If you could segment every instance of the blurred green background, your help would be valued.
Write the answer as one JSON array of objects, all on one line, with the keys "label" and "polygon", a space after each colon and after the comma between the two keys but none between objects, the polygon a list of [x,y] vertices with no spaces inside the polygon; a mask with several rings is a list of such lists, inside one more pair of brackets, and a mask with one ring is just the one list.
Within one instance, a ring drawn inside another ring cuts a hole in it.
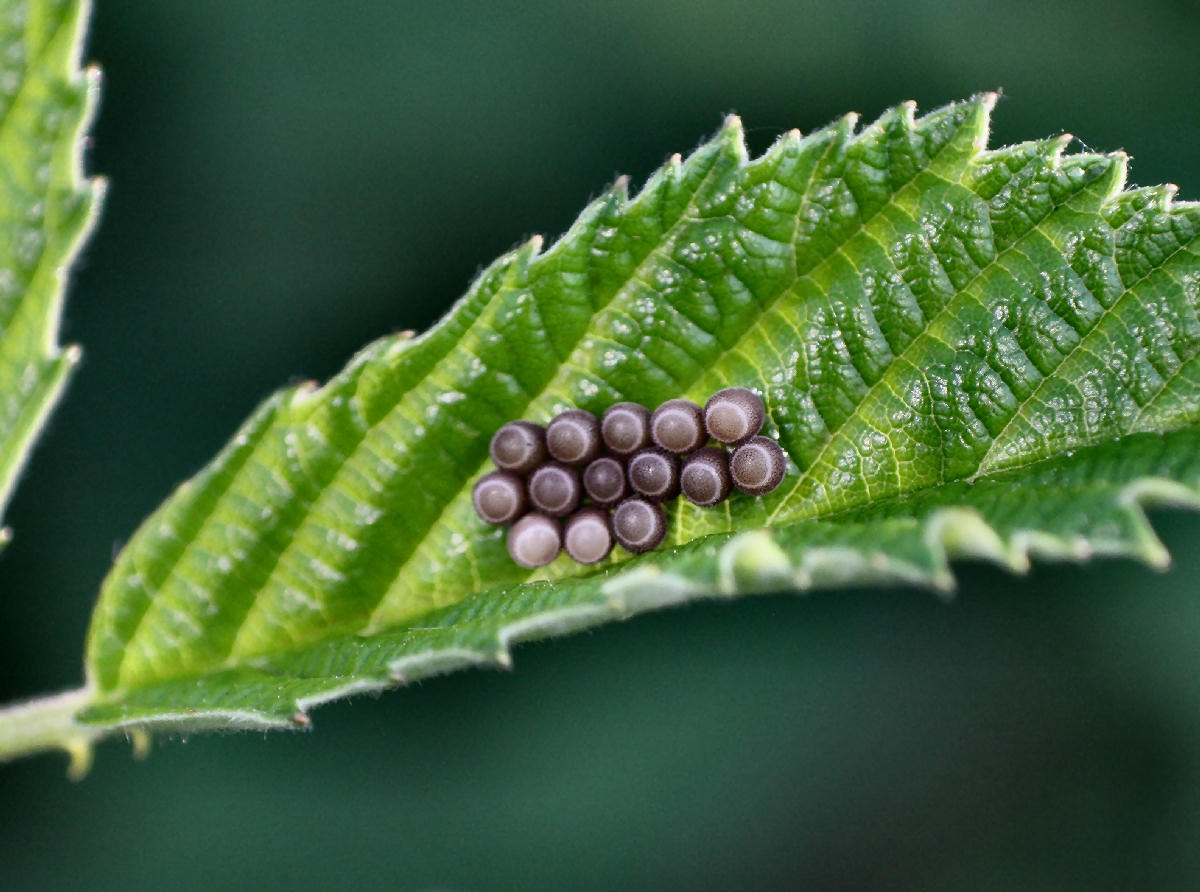
[{"label": "blurred green background", "polygon": [[[465,3],[98,0],[88,54],[106,76],[88,167],[112,180],[104,218],[73,279],[63,341],[82,343],[86,359],[36,453],[8,517],[17,537],[0,559],[0,699],[77,686],[89,607],[116,548],[177,483],[201,467],[260,399],[296,376],[326,378],[375,336],[432,323],[485,263],[531,233],[562,233],[587,200],[622,172],[640,182],[672,152],[691,148],[731,110],[743,114],[756,153],[793,125],[809,131],[849,109],[870,117],[909,97],[925,108],[1001,86],[995,143],[1073,132],[1095,150],[1129,149],[1135,183],[1178,182],[1183,197],[1200,199],[1200,19],[1188,2],[745,2]],[[313,734],[212,736],[162,742],[139,764],[120,741],[104,744],[85,783],[68,783],[57,755],[0,767],[0,889],[608,888],[1196,888],[1200,878],[1200,518],[1155,517],[1178,561],[1165,576],[1125,563],[1041,568],[1027,580],[964,565],[960,597],[947,605],[916,589],[868,590],[690,606],[559,641],[520,646],[514,673],[470,672],[318,710]]]}]

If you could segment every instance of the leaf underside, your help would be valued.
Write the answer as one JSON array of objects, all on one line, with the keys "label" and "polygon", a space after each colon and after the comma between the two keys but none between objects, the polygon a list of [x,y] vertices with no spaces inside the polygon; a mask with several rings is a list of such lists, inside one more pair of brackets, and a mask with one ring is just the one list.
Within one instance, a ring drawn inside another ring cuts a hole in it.
[{"label": "leaf underside", "polygon": [[[852,115],[808,136],[788,132],[761,158],[749,160],[736,118],[686,159],[671,158],[633,198],[619,180],[548,250],[536,238],[491,265],[439,325],[418,338],[388,337],[368,346],[328,385],[285,390],[266,401],[215,461],[170,497],[129,542],[105,583],[87,640],[88,705],[79,716],[94,734],[124,726],[186,729],[284,726],[313,704],[469,664],[507,664],[509,644],[700,597],[882,582],[952,587],[948,558],[981,557],[1021,571],[1032,557],[1081,560],[1093,555],[1127,555],[1161,566],[1167,557],[1142,512],[1145,504],[1200,505],[1200,256],[1200,206],[1174,202],[1171,187],[1124,191],[1125,155],[1065,154],[1067,137],[986,150],[991,94],[916,117],[910,103],[859,130]],[[767,425],[791,457],[785,484],[767,498],[735,497],[716,510],[672,503],[668,540],[659,551],[635,558],[619,552],[596,568],[560,560],[532,573],[509,560],[500,531],[482,526],[471,509],[470,485],[488,469],[487,444],[496,427],[515,417],[543,421],[568,406],[598,411],[618,400],[698,399],[727,384],[753,387],[765,396]]]},{"label": "leaf underside", "polygon": [[81,139],[95,104],[99,75],[80,72],[78,58],[87,5],[69,0],[9,0],[0,4],[0,511],[2,515],[34,442],[80,356],[78,348],[59,349],[57,335],[67,270],[97,214],[103,183],[84,179],[81,172]]}]

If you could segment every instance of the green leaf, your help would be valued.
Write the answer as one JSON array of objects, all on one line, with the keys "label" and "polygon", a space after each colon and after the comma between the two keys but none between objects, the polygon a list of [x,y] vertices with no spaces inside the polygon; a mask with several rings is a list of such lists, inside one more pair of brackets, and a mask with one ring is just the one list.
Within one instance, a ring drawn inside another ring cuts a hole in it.
[{"label": "green leaf", "polygon": [[84,180],[81,171],[82,137],[94,109],[98,86],[97,71],[80,72],[79,56],[87,5],[69,0],[0,1],[0,516],[4,510],[34,442],[81,355],[77,346],[61,350],[56,342],[67,271],[98,213],[103,182]]},{"label": "green leaf", "polygon": [[[1021,571],[1031,556],[1079,560],[1095,555],[1127,555],[1161,565],[1167,558],[1141,510],[1148,503],[1200,505],[1200,256],[1200,206],[1173,202],[1171,188],[1124,190],[1125,155],[1065,154],[1067,137],[987,151],[990,94],[915,118],[913,105],[900,106],[861,131],[852,115],[810,135],[786,133],[762,158],[748,160],[736,118],[684,160],[675,156],[631,199],[622,179],[547,250],[536,238],[488,267],[447,317],[422,337],[389,337],[370,345],[324,388],[296,387],[268,399],[212,464],[178,490],[131,540],[105,583],[88,637],[86,706],[61,735],[80,742],[118,728],[190,729],[305,725],[312,704],[470,664],[507,664],[513,641],[563,632],[700,597],[890,581],[951,588],[950,557],[984,558]],[[469,502],[493,430],[513,417],[542,421],[572,405],[596,411],[617,400],[699,399],[731,383],[756,388],[766,397],[768,433],[783,443],[792,461],[783,487],[761,500],[739,495],[712,511],[673,503],[668,541],[656,552],[584,568],[564,558],[532,574],[508,559],[501,532],[480,525]]]}]

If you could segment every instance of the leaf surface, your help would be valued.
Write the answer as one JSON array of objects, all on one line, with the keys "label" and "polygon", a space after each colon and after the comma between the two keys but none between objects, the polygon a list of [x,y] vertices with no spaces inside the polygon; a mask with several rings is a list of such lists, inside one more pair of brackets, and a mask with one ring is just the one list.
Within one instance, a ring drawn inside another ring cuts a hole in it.
[{"label": "leaf surface", "polygon": [[0,515],[4,510],[34,442],[81,354],[77,346],[61,350],[56,341],[67,272],[97,214],[103,182],[84,180],[81,171],[82,136],[95,104],[99,74],[81,71],[78,62],[87,5],[69,0],[6,0],[0,4]]},{"label": "leaf surface", "polygon": [[[1081,559],[1097,554],[1167,560],[1141,509],[1145,503],[1197,504],[1200,493],[1200,257],[1200,206],[1173,202],[1171,188],[1124,190],[1125,155],[1065,154],[1067,138],[986,149],[991,95],[916,116],[912,104],[899,107],[862,129],[851,115],[805,137],[791,131],[759,159],[748,159],[736,118],[686,159],[674,157],[632,198],[622,180],[588,207],[570,231],[545,250],[536,238],[489,266],[442,322],[420,337],[389,336],[367,347],[328,385],[285,390],[264,403],[214,462],[176,492],[128,543],[104,585],[87,641],[88,703],[80,718],[96,734],[117,727],[270,727],[298,721],[312,704],[472,663],[506,664],[513,640],[558,633],[692,598],[875,582],[904,582],[951,588],[948,558],[976,556],[1023,570],[1030,556]],[[543,422],[569,406],[598,411],[617,400],[697,399],[733,383],[758,389],[768,406],[766,433],[779,439],[791,459],[783,487],[761,500],[738,495],[716,510],[673,503],[667,543],[657,552],[583,568],[564,557],[537,572],[522,570],[507,557],[502,534],[476,520],[469,499],[495,428],[516,417]]]}]

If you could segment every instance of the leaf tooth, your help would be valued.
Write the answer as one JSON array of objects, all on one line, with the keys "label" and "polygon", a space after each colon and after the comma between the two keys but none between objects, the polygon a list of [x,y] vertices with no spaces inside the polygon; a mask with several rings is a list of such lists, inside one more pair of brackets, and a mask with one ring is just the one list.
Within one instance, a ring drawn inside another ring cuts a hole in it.
[{"label": "leaf tooth", "polygon": [[612,185],[606,193],[606,197],[609,202],[621,207],[626,206],[629,202],[629,188],[630,178],[628,174],[622,174],[617,176]]},{"label": "leaf tooth", "polygon": [[795,584],[796,569],[791,560],[767,529],[759,529],[740,534],[732,538],[718,553],[716,591],[722,595],[731,596],[748,588],[763,590],[774,588],[786,588]]},{"label": "leaf tooth", "polygon": [[972,154],[977,155],[987,149],[990,130],[991,112],[995,102],[995,94],[983,93],[963,102],[956,102],[931,111],[922,117],[915,119],[913,128],[917,133],[941,127],[947,119],[958,119],[954,129],[966,129],[972,133]]},{"label": "leaf tooth", "polygon": [[1166,211],[1171,195],[1166,186],[1159,184],[1132,188],[1125,191],[1122,196],[1138,203],[1142,209],[1151,208],[1158,211]]},{"label": "leaf tooth", "polygon": [[73,781],[79,781],[85,778],[92,766],[94,757],[94,748],[90,738],[84,737],[70,739],[64,743],[64,748],[68,756],[69,762],[67,770],[67,777]]},{"label": "leaf tooth", "polygon": [[308,379],[296,383],[292,388],[283,392],[286,396],[286,404],[288,408],[301,409],[319,399],[322,389],[318,381]]},{"label": "leaf tooth", "polygon": [[748,154],[744,136],[744,126],[740,117],[736,114],[729,114],[725,118],[716,139],[724,145],[742,165],[747,160]]},{"label": "leaf tooth", "polygon": [[499,669],[510,670],[514,667],[510,649],[504,648],[494,655],[495,664]]},{"label": "leaf tooth", "polygon": [[[925,540],[931,546],[941,550],[945,558],[969,558],[992,561],[1016,573],[1027,572],[1031,566],[1028,556],[1020,549],[1005,541],[1000,535],[974,508],[945,508],[934,512],[926,522]],[[953,587],[953,577],[945,565],[945,577],[938,586],[947,592]]]},{"label": "leaf tooth", "polygon": [[1074,139],[1074,135],[1070,133],[1065,132],[1054,137],[1048,138],[1047,143],[1050,148],[1048,156],[1048,160],[1051,167],[1056,169],[1061,167],[1064,154],[1067,148]]},{"label": "leaf tooth", "polygon": [[1112,163],[1109,175],[1110,182],[1103,205],[1107,205],[1126,188],[1128,173],[1129,155],[1122,150],[1118,150],[1105,155]]},{"label": "leaf tooth", "polygon": [[835,132],[843,147],[856,139],[858,126],[861,118],[860,114],[856,112],[849,112],[832,122],[826,129]]},{"label": "leaf tooth", "polygon": [[[565,233],[550,242],[549,246],[540,252],[534,266],[550,259],[557,253],[569,250],[578,239],[593,231],[600,221],[612,214],[613,210],[625,208],[629,202],[628,193],[629,175],[621,175],[603,192],[588,204]],[[484,274],[481,273],[475,281],[481,281]],[[423,338],[426,333],[422,333],[417,339]],[[504,260],[512,255],[505,255]],[[436,329],[428,329],[430,333]],[[494,269],[496,264],[489,268]]]},{"label": "leaf tooth", "polygon": [[682,169],[685,163],[680,153],[675,153],[648,178],[631,200],[628,195],[629,176],[624,174],[619,178],[622,200],[620,206],[622,210],[622,216],[641,213],[652,203],[658,200],[664,188],[678,182],[682,175]]},{"label": "leaf tooth", "polygon": [[1178,192],[1178,186],[1172,183],[1168,183],[1160,185],[1158,196],[1160,203],[1157,209],[1168,214],[1171,210],[1176,196]]},{"label": "leaf tooth", "polygon": [[979,110],[976,133],[973,145],[976,153],[986,150],[990,139],[991,116],[1000,95],[998,91],[986,91],[972,97],[969,102],[974,103]]},{"label": "leaf tooth", "polygon": [[1161,477],[1148,477],[1134,481],[1126,486],[1117,498],[1118,502],[1137,514],[1139,522],[1135,525],[1135,534],[1138,538],[1136,554],[1156,569],[1166,569],[1171,563],[1170,555],[1150,524],[1145,512],[1147,508],[1179,508],[1200,510],[1200,489]]},{"label": "leaf tooth", "polygon": [[[890,108],[855,134],[855,140],[874,140],[886,133],[889,127],[893,127],[897,122],[904,131],[912,132],[920,128],[916,113],[917,107],[915,101],[909,100]],[[843,120],[852,119],[851,129],[858,126],[859,116],[856,112],[843,117]]]},{"label": "leaf tooth", "polygon": [[542,235],[536,234],[526,240],[515,252],[515,273],[522,278],[527,277],[530,266],[540,257],[544,239]]}]

